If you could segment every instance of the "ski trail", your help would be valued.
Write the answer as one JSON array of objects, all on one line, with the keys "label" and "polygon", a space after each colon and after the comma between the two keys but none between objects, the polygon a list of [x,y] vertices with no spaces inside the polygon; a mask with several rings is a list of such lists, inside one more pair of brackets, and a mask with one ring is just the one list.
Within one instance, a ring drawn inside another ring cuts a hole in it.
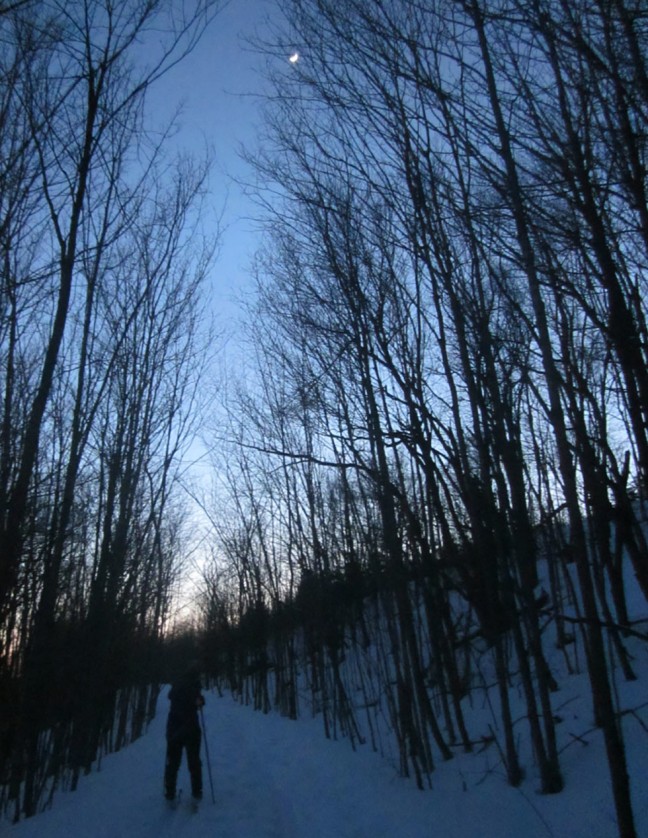
[{"label": "ski trail", "polygon": [[[246,715],[244,719],[240,712],[242,708],[230,699],[220,699],[210,717],[208,732],[213,769],[216,804],[215,821],[219,836],[257,835],[261,838],[291,838],[298,835],[288,789],[281,783],[277,783],[272,758],[273,748],[268,749],[267,736],[262,737],[254,722],[254,716]],[[205,800],[203,805],[207,813],[211,804],[211,793],[208,787],[208,775],[204,764]]]},{"label": "ski trail", "polygon": [[[24,838],[66,833],[71,824],[75,838],[157,838],[163,836],[238,838],[299,838],[321,834],[295,815],[294,792],[299,777],[309,797],[321,795],[314,751],[310,761],[305,762],[300,740],[308,728],[318,743],[324,737],[317,726],[292,722],[274,714],[264,715],[242,706],[228,696],[221,698],[207,691],[204,717],[212,768],[215,804],[212,800],[204,742],[200,753],[203,763],[203,799],[197,812],[191,812],[190,782],[184,754],[178,778],[181,800],[176,810],[169,809],[163,798],[163,774],[165,754],[165,726],[168,704],[166,687],[159,696],[156,717],[143,737],[120,752],[104,757],[100,769],[81,779],[77,792],[56,794],[53,809],[11,827],[7,821],[0,823],[0,834]],[[344,834],[329,824],[331,836]],[[79,815],[91,811],[91,819]]]},{"label": "ski trail", "polygon": [[[223,838],[363,838],[423,837],[419,827],[411,828],[407,826],[407,807],[433,809],[433,799],[426,800],[396,776],[386,763],[366,748],[354,753],[348,741],[336,742],[325,739],[321,720],[291,721],[274,713],[266,715],[241,706],[228,697],[214,701],[208,729],[210,751],[214,765],[217,834]],[[390,793],[383,800],[376,799],[375,788],[385,784]],[[392,782],[399,791],[393,794]]]},{"label": "ski trail", "polygon": [[[167,835],[183,838],[365,838],[368,834],[375,838],[424,838],[429,830],[419,828],[421,808],[432,814],[435,801],[406,786],[385,763],[365,748],[354,753],[347,742],[326,741],[320,720],[291,721],[272,713],[266,715],[239,704],[229,696],[221,697],[207,691],[204,712],[216,801],[212,803],[204,745],[201,752],[203,763],[203,800],[197,813],[190,812],[189,775],[184,755],[177,781],[183,797],[176,811],[169,810],[163,798],[162,782],[165,756],[165,725],[168,705],[166,688],[158,700],[157,716],[143,737],[119,753],[107,756],[99,769],[81,780],[77,793],[57,793],[52,810],[14,826],[0,824],[0,834],[18,838],[73,835],[77,838],[160,838]],[[418,813],[414,823],[408,824],[408,813]],[[376,796],[376,788],[383,788],[387,794]],[[455,832],[448,830],[445,838],[455,838]]]},{"label": "ski trail", "polygon": [[[607,777],[599,770],[605,759],[602,738],[592,739],[586,753],[593,756],[590,771],[583,771],[578,750],[571,749],[565,759],[566,771],[574,760],[569,782],[577,797],[562,795],[537,796],[530,783],[522,790],[511,789],[490,767],[493,755],[456,757],[451,765],[439,767],[433,792],[420,792],[412,782],[398,778],[394,766],[364,746],[353,752],[348,741],[326,741],[320,719],[301,718],[297,723],[272,713],[265,715],[226,697],[207,692],[204,713],[216,801],[212,803],[204,746],[204,798],[197,813],[192,813],[189,774],[184,757],[178,778],[178,788],[184,790],[178,810],[170,811],[162,795],[168,688],[159,697],[157,716],[141,739],[119,752],[105,757],[100,768],[81,780],[77,793],[56,793],[53,809],[12,827],[8,821],[0,822],[1,838],[253,838],[428,838],[433,834],[449,838],[518,838],[523,834],[529,838],[603,838],[615,834]],[[630,742],[637,749],[636,765],[645,765],[644,734]],[[637,705],[642,687],[637,683]],[[642,790],[643,811],[648,811]]]}]

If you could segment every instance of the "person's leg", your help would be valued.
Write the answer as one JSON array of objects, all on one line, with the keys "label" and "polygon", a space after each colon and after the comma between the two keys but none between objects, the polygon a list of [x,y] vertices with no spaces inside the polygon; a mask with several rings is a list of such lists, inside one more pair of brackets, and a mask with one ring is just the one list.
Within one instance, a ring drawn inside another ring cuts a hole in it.
[{"label": "person's leg", "polygon": [[186,742],[187,760],[191,778],[192,796],[198,799],[202,798],[202,763],[200,757],[201,733],[199,729],[189,736]]},{"label": "person's leg", "polygon": [[182,755],[182,741],[174,738],[167,740],[167,747],[164,779],[165,791],[165,798],[174,800],[176,792],[176,783]]}]

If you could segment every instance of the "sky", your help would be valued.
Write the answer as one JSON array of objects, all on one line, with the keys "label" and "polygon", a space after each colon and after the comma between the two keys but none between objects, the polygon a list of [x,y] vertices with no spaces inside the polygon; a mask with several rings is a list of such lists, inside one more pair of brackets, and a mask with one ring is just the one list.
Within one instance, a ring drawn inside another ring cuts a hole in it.
[{"label": "sky", "polygon": [[[214,361],[202,388],[212,402],[208,406],[209,418],[218,415],[219,404],[211,396],[228,372],[243,370],[240,328],[243,311],[240,299],[251,294],[251,263],[261,242],[256,205],[245,186],[254,180],[254,172],[241,156],[242,146],[253,151],[262,122],[261,109],[267,59],[252,47],[250,39],[268,34],[269,21],[280,17],[275,0],[226,0],[193,51],[147,93],[148,120],[153,125],[164,126],[180,105],[178,128],[169,146],[170,150],[202,156],[207,152],[212,162],[208,195],[204,204],[203,222],[206,232],[220,230],[217,254],[206,287],[208,313],[213,317],[217,336]],[[192,494],[209,495],[215,474],[214,462],[209,453],[211,428],[201,426],[183,458],[192,495],[190,501],[192,521],[196,523],[189,548],[190,571],[184,578],[176,615],[179,620],[190,617],[204,559],[210,552],[204,540],[211,527]],[[290,54],[277,54],[276,61],[288,61]]]},{"label": "sky", "polygon": [[[253,35],[268,33],[268,19],[279,17],[273,0],[229,0],[212,21],[194,51],[166,76],[151,93],[147,102],[150,116],[163,122],[181,102],[182,106],[178,132],[173,141],[179,149],[201,155],[209,148],[213,163],[210,181],[210,193],[205,209],[216,225],[218,219],[222,227],[217,260],[211,275],[212,308],[220,327],[226,329],[238,315],[237,299],[249,283],[250,263],[260,240],[258,228],[253,219],[256,207],[239,181],[250,182],[254,174],[240,156],[242,144],[253,150],[261,120],[260,106],[264,85],[264,58],[247,42]],[[288,60],[288,56],[277,56],[277,60]]]}]

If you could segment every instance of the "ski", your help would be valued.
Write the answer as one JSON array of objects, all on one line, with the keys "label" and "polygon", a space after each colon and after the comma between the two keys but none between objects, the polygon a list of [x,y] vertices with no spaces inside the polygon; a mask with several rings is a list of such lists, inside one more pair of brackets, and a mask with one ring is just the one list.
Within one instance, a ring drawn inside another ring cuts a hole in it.
[{"label": "ski", "polygon": [[179,807],[182,795],[182,790],[180,789],[174,798],[165,798],[166,803],[167,807],[170,811],[176,811]]}]

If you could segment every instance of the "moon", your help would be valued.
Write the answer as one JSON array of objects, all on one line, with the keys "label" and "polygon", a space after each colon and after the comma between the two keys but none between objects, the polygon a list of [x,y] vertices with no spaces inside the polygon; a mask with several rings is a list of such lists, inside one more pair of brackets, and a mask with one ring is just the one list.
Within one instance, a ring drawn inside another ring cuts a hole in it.
[{"label": "moon", "polygon": [[289,59],[288,59],[291,64],[295,64],[299,61],[300,57],[299,53],[295,50],[289,57]]}]

